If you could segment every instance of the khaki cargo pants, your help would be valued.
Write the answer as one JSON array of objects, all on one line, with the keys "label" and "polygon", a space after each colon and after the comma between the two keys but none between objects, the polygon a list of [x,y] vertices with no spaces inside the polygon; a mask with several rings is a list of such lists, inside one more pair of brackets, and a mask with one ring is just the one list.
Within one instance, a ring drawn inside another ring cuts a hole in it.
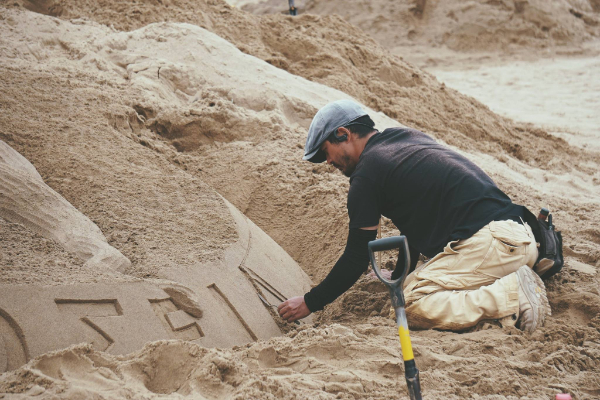
[{"label": "khaki cargo pants", "polygon": [[410,328],[427,329],[431,328],[453,330],[462,330],[473,326],[482,320],[492,320],[518,313],[519,308],[518,293],[518,283],[515,272],[523,265],[533,267],[538,255],[537,245],[530,227],[510,220],[506,221],[494,221],[482,228],[470,238],[451,242],[438,254],[407,277],[404,290],[407,316]]}]

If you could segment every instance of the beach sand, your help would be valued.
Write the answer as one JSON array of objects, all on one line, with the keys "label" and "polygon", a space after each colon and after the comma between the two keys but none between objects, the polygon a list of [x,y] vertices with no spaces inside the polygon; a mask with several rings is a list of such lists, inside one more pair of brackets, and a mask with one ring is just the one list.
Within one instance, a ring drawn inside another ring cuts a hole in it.
[{"label": "beach sand", "polygon": [[[595,214],[600,208],[600,116],[598,112],[597,3],[582,1],[473,3],[467,10],[458,3],[399,2],[392,11],[371,2],[356,2],[332,16],[342,2],[307,2],[300,7],[317,14],[282,15],[276,2],[233,6],[222,1],[89,2],[78,1],[0,2],[0,150],[0,373],[0,398],[215,399],[408,399],[395,323],[388,318],[389,296],[382,284],[366,276],[330,306],[299,325],[283,323],[255,294],[262,294],[271,305],[301,293],[324,278],[343,250],[347,231],[347,179],[330,167],[301,162],[307,129],[316,110],[330,101],[351,97],[365,106],[380,129],[403,125],[420,129],[479,164],[513,200],[534,210],[549,206],[564,237],[565,269],[546,283],[553,314],[533,335],[487,322],[469,332],[411,331],[425,398],[537,399],[568,391],[576,399],[600,398],[600,231]],[[110,252],[111,259],[89,263],[100,248]],[[383,221],[383,236],[398,234],[390,221]],[[383,264],[393,264],[394,254],[385,254]],[[490,34],[481,34],[474,26],[488,26]],[[398,30],[388,22],[405,21]]]}]

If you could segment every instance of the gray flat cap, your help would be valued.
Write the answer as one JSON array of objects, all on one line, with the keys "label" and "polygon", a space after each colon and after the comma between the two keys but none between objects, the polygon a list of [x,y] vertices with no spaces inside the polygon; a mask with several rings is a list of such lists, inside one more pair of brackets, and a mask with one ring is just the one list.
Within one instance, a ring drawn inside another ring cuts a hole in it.
[{"label": "gray flat cap", "polygon": [[340,127],[344,127],[355,120],[368,114],[363,110],[359,104],[350,100],[339,100],[330,103],[321,108],[317,113],[311,122],[305,147],[305,154],[302,160],[307,160],[314,163],[320,163],[326,160],[325,154],[319,149],[331,133],[335,131]]}]

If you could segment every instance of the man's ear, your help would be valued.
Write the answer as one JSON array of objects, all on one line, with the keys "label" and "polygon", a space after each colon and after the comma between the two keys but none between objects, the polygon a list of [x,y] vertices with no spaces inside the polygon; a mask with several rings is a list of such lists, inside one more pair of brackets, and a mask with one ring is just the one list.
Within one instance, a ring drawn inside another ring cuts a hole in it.
[{"label": "man's ear", "polygon": [[337,131],[337,132],[336,136],[339,142],[343,142],[349,140],[349,139],[352,140],[351,137],[351,133],[347,128],[343,127],[339,127]]}]

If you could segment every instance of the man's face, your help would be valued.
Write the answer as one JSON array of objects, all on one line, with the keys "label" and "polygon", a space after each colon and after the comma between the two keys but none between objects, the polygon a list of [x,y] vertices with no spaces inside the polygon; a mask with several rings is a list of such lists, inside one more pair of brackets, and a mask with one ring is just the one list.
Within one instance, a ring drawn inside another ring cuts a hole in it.
[{"label": "man's face", "polygon": [[321,150],[326,154],[327,163],[340,170],[345,176],[350,177],[354,171],[358,160],[354,160],[351,154],[351,147],[348,141],[336,143],[330,143],[329,141],[325,141],[321,147]]}]

